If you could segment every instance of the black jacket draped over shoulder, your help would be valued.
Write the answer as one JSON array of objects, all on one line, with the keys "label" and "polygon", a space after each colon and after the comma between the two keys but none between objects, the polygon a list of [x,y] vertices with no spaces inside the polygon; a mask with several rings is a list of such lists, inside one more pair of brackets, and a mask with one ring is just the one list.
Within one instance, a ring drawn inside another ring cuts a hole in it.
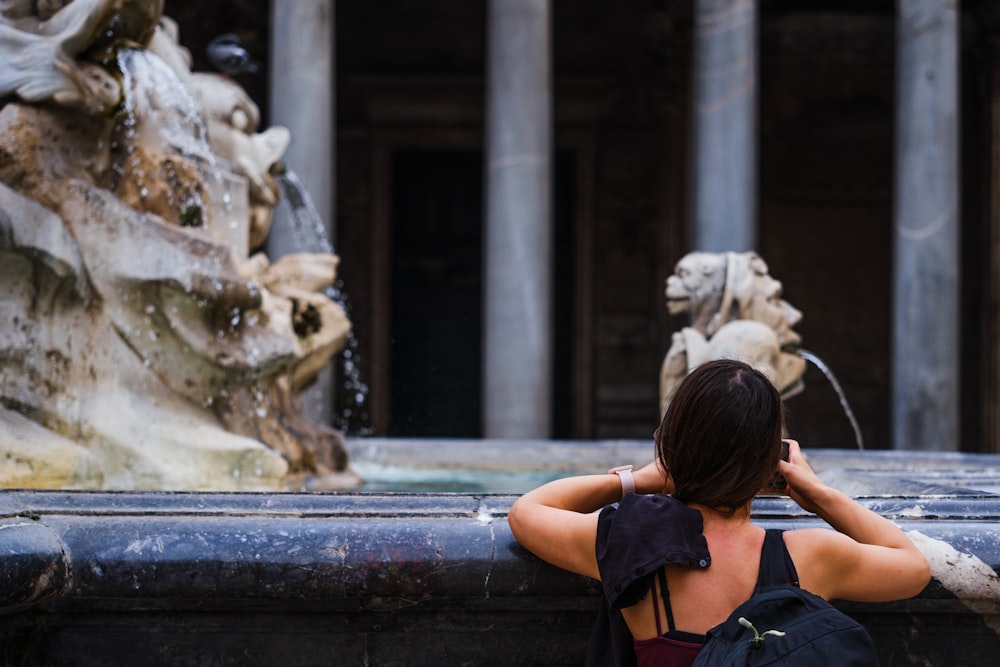
[{"label": "black jacket draped over shoulder", "polygon": [[688,507],[671,496],[663,494],[644,495],[626,494],[619,503],[605,507],[599,515],[596,543],[596,556],[604,593],[600,611],[589,642],[586,665],[590,666],[635,665],[633,639],[619,610],[636,604],[649,593],[655,573],[665,565],[672,564],[701,569],[709,567],[712,562],[704,535],[701,512]]}]

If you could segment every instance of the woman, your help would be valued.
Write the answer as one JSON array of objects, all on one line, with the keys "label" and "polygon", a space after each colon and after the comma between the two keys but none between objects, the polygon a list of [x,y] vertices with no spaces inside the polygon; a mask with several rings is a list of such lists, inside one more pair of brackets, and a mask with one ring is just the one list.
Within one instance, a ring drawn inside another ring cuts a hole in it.
[{"label": "woman", "polygon": [[543,560],[570,571],[601,580],[610,606],[618,608],[632,636],[638,664],[690,665],[709,631],[752,595],[759,575],[766,532],[750,520],[752,498],[767,486],[788,494],[800,507],[821,517],[835,529],[809,528],[776,533],[765,553],[788,551],[799,586],[823,598],[877,602],[916,596],[930,580],[929,563],[897,526],[822,483],[809,466],[795,441],[787,440],[787,461],[782,460],[783,409],[778,393],[764,375],[739,361],[723,360],[704,363],[681,381],[655,435],[657,459],[634,473],[613,468],[613,474],[581,476],[554,481],[523,495],[512,507],[507,518],[516,540]]}]

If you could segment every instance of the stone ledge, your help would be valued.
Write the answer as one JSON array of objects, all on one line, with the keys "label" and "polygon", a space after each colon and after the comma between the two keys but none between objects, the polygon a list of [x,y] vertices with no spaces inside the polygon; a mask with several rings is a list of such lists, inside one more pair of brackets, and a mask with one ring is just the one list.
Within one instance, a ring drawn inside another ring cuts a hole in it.
[{"label": "stone ledge", "polygon": [[[580,664],[599,599],[597,583],[541,563],[512,540],[505,514],[515,496],[442,494],[304,494],[18,491],[0,492],[0,637],[4,655],[33,664],[135,665],[136,646],[145,651],[142,664],[326,664],[334,655],[350,664]],[[870,628],[888,664],[902,655],[931,664],[988,664],[994,656],[983,653],[996,643],[1000,535],[995,530],[1000,498],[988,494],[932,497],[877,497],[861,501],[920,535],[943,556],[931,585],[915,600],[882,605],[844,605]],[[754,513],[763,525],[790,528],[821,523],[783,498],[759,498]],[[964,584],[979,577],[981,586]]]}]

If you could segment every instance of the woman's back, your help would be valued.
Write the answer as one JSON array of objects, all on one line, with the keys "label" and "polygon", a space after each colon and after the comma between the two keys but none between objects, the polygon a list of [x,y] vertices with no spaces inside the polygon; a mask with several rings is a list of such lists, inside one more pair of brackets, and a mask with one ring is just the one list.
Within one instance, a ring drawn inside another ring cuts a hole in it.
[{"label": "woman's back", "polygon": [[[678,565],[668,565],[666,569],[670,603],[676,630],[700,635],[721,622],[740,604],[751,596],[757,581],[765,531],[744,519],[712,519],[703,513],[705,520],[704,534],[712,557],[712,566],[705,569],[693,569]],[[647,639],[657,635],[653,601],[656,597],[661,629],[665,632],[668,626],[666,611],[660,597],[659,585],[655,585],[653,591],[637,604],[622,610],[623,616],[635,639]]]}]

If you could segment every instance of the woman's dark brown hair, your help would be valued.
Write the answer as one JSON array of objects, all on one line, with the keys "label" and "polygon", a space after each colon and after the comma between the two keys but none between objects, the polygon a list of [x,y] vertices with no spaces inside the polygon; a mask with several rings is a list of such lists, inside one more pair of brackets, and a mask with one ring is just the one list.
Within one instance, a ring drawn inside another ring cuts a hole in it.
[{"label": "woman's dark brown hair", "polygon": [[743,362],[731,360],[705,362],[685,377],[677,388],[655,435],[658,459],[675,484],[674,496],[685,503],[698,503],[722,512],[731,513],[746,505],[774,474],[780,456],[783,427],[783,409],[779,394],[767,377]]}]

